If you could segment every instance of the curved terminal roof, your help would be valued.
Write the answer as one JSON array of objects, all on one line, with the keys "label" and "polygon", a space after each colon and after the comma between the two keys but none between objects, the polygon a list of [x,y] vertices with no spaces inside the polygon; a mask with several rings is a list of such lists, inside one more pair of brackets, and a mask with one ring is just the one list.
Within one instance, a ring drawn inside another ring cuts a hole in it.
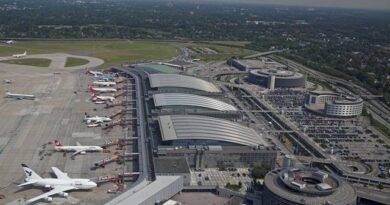
[{"label": "curved terminal roof", "polygon": [[180,93],[163,93],[159,94],[155,94],[153,95],[154,101],[155,106],[192,106],[206,108],[221,111],[237,111],[237,108],[227,103],[211,98],[197,95]]},{"label": "curved terminal roof", "polygon": [[265,144],[261,136],[260,136],[252,129],[230,121],[210,117],[194,115],[165,115],[158,118],[163,142],[164,141],[177,140],[191,140],[195,139],[204,140],[211,140],[222,141],[255,147],[261,144]]},{"label": "curved terminal roof", "polygon": [[192,89],[199,90],[207,92],[216,93],[221,91],[218,87],[211,83],[201,79],[190,76],[181,75],[175,74],[150,74],[149,77],[150,82],[150,86],[153,88],[158,87],[176,87]]}]

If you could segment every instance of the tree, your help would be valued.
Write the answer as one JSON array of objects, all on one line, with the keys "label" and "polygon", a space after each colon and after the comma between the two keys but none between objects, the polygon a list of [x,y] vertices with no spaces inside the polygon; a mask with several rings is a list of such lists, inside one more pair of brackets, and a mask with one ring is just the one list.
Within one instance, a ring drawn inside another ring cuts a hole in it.
[{"label": "tree", "polygon": [[267,173],[270,169],[269,167],[265,166],[263,166],[255,165],[252,170],[252,178],[257,179],[263,179]]}]

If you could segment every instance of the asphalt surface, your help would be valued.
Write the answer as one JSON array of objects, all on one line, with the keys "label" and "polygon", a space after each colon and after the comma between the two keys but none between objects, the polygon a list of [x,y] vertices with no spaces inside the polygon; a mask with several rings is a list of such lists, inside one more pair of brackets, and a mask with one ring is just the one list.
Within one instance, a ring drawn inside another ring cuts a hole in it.
[{"label": "asphalt surface", "polygon": [[[36,54],[28,55],[24,57],[20,58],[15,58],[11,56],[7,57],[0,57],[0,67],[7,66],[7,67],[20,68],[36,68],[33,66],[29,66],[13,64],[1,63],[1,61],[7,60],[24,59],[43,58],[50,59],[51,63],[48,68],[55,69],[76,69],[91,68],[99,66],[105,62],[101,59],[92,57],[84,56],[74,55],[63,53],[53,53],[51,54]],[[89,61],[90,62],[84,65],[69,67],[65,67],[67,57],[81,58]]]},{"label": "asphalt surface", "polygon": [[[65,155],[53,151],[53,146],[47,143],[59,138],[63,145],[75,145],[77,141],[84,145],[101,145],[108,140],[123,137],[123,131],[122,127],[115,127],[109,132],[104,131],[100,128],[88,128],[82,121],[85,112],[94,115],[109,115],[118,111],[120,107],[106,109],[101,105],[97,105],[90,102],[90,96],[87,90],[88,81],[92,81],[91,77],[85,75],[83,70],[66,68],[53,70],[45,68],[38,68],[30,69],[31,66],[18,66],[7,64],[0,64],[0,177],[0,193],[6,197],[0,200],[0,204],[6,204],[21,198],[28,199],[43,193],[42,189],[32,188],[24,189],[16,186],[22,182],[25,176],[19,164],[24,163],[28,165],[42,177],[53,177],[50,168],[54,166],[69,174],[73,178],[93,178],[117,173],[121,170],[122,166],[115,163],[110,164],[103,168],[92,171],[90,169],[94,162],[112,156],[115,147],[110,148],[111,153],[91,153],[76,156],[75,160],[71,159],[69,154]],[[69,200],[59,197],[53,197],[53,204],[72,204],[76,203],[91,204],[96,204],[113,196],[107,194],[107,190],[113,188],[113,184],[104,184],[92,191],[71,192]],[[17,93],[35,94],[37,100],[16,100],[3,97],[7,90]],[[12,80],[11,84],[2,83],[6,79]]]}]

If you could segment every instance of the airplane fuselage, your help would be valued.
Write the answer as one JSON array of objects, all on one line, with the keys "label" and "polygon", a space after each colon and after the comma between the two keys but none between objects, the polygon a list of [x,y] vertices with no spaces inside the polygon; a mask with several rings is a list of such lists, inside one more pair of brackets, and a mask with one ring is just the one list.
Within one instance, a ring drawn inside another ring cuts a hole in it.
[{"label": "airplane fuselage", "polygon": [[76,188],[77,189],[90,189],[96,187],[96,183],[95,183],[88,179],[79,179],[75,178],[73,179],[69,179],[63,180],[65,179],[48,178],[44,178],[44,179],[37,180],[37,182],[33,184],[35,186],[48,188],[52,188],[56,186],[72,186]]},{"label": "airplane fuselage", "polygon": [[95,123],[110,122],[111,120],[110,118],[106,117],[101,117],[95,116],[97,117],[89,117],[85,118],[85,121],[88,123],[95,122]]},{"label": "airplane fuselage", "polygon": [[91,90],[94,91],[103,93],[112,92],[117,92],[117,89],[113,88],[103,88],[91,87]]},{"label": "airplane fuselage", "polygon": [[91,151],[89,152],[97,151],[101,151],[104,149],[98,146],[55,146],[55,150],[60,151],[72,152],[76,152],[80,150]]},{"label": "airplane fuselage", "polygon": [[115,86],[116,84],[116,82],[106,81],[95,81],[94,80],[93,85],[102,86]]}]

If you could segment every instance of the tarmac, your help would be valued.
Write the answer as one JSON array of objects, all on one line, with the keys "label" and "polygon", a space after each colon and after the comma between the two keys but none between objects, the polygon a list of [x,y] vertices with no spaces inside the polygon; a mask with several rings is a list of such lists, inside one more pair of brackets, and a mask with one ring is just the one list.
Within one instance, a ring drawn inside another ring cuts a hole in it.
[{"label": "tarmac", "polygon": [[[59,139],[63,145],[75,145],[77,141],[84,145],[103,145],[106,140],[123,137],[124,130],[120,127],[114,127],[110,132],[104,131],[99,127],[95,128],[89,128],[82,122],[85,112],[94,115],[108,115],[117,112],[120,108],[105,109],[103,105],[96,105],[90,101],[90,96],[87,90],[87,85],[91,78],[85,75],[83,68],[97,66],[103,63],[103,60],[82,56],[90,61],[88,65],[67,68],[63,68],[67,56],[80,57],[67,54],[41,54],[37,55],[29,55],[28,58],[33,57],[40,58],[44,57],[52,59],[52,63],[49,68],[43,68],[28,66],[0,63],[0,96],[4,96],[6,91],[18,93],[32,94],[36,96],[36,100],[18,100],[0,97],[0,195],[4,195],[5,199],[0,199],[0,204],[14,203],[19,204],[17,199],[29,199],[43,193],[42,189],[34,188],[21,188],[16,186],[23,182],[25,177],[20,164],[25,163],[42,177],[54,177],[51,172],[51,167],[56,166],[73,178],[95,178],[99,176],[110,175],[123,171],[123,166],[116,163],[109,164],[104,168],[91,171],[90,167],[97,161],[110,156],[115,152],[114,148],[110,148],[111,153],[91,153],[76,156],[73,161],[69,155],[53,151],[53,144],[47,144],[55,139]],[[113,188],[113,184],[108,183],[89,191],[78,191],[70,192],[68,200],[54,195],[52,204],[98,204],[114,195],[107,194],[107,190]],[[3,81],[7,79],[13,82],[9,84]],[[130,161],[127,165],[132,166]]]},{"label": "tarmac", "polygon": [[[66,60],[68,57],[81,58],[89,61],[89,63],[80,66],[66,67],[66,69],[74,69],[91,68],[99,66],[105,62],[102,59],[86,56],[73,55],[64,53],[52,53],[50,54],[36,54],[28,55],[24,57],[18,59],[26,59],[39,58],[50,59],[51,63],[48,68],[53,69],[61,69],[65,68]],[[34,66],[27,66],[23,65],[11,64],[1,63],[1,61],[8,60],[13,60],[17,58],[10,56],[8,57],[0,57],[0,68],[4,66],[8,67],[19,68],[37,68]]]}]

